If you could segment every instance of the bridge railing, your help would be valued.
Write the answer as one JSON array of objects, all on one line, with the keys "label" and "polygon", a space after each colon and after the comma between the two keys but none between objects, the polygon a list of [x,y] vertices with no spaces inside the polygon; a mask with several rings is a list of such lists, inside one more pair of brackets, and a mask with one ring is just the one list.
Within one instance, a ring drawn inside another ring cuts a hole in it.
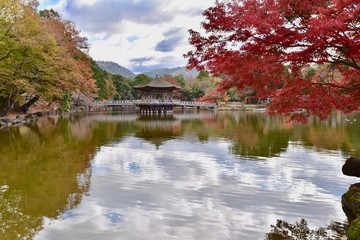
[{"label": "bridge railing", "polygon": [[148,100],[134,100],[133,103],[136,104],[144,104],[161,105],[174,105],[174,102],[172,101],[166,100],[150,99]]},{"label": "bridge railing", "polygon": [[99,101],[93,101],[92,103],[96,105],[100,105],[104,106],[108,105],[134,105],[141,104],[168,105],[182,106],[189,107],[214,107],[218,106],[214,103],[200,102],[189,101],[173,100],[166,100],[150,99],[148,100],[119,100]]},{"label": "bridge railing", "polygon": [[94,104],[99,105],[133,105],[133,101],[131,100],[109,100],[107,101],[93,101]]},{"label": "bridge railing", "polygon": [[217,105],[214,103],[202,102],[186,101],[181,101],[181,103],[179,104],[186,106],[199,106],[210,107],[214,107]]}]

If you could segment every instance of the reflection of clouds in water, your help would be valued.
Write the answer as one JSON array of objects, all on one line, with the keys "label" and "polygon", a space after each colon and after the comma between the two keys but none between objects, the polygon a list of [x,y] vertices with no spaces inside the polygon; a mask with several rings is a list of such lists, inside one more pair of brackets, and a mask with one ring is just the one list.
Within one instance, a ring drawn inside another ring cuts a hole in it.
[{"label": "reflection of clouds in water", "polygon": [[134,181],[159,180],[159,182],[162,178],[163,173],[156,160],[156,149],[151,145],[147,144],[143,142],[134,142],[134,145],[132,144],[133,140],[129,138],[129,141],[112,146],[108,146],[102,147],[100,151],[97,154],[94,161],[95,161],[93,165],[94,173],[102,176],[117,175],[120,171],[122,174],[122,176],[131,176],[132,174],[141,173],[136,175],[136,178],[133,178]]},{"label": "reflection of clouds in water", "polygon": [[227,153],[231,142],[211,140],[207,143],[189,142],[182,140],[172,140],[167,142],[158,149],[154,146],[134,137],[130,137],[117,144],[102,147],[95,157],[93,163],[92,186],[88,197],[85,197],[80,207],[76,209],[76,216],[62,221],[55,221],[42,232],[39,239],[64,239],[220,239],[263,239],[265,231],[269,230],[271,224],[275,224],[277,219],[283,219],[291,222],[306,218],[311,226],[323,226],[333,220],[346,218],[341,209],[340,197],[352,181],[341,175],[342,156],[322,154],[290,144],[288,149],[278,157],[257,161],[242,160]]},{"label": "reflection of clouds in water", "polygon": [[7,185],[4,185],[0,186],[0,194],[3,193],[5,193],[9,188],[9,186]]},{"label": "reflection of clouds in water", "polygon": [[108,212],[104,214],[111,222],[113,226],[117,225],[119,223],[123,222],[123,216],[120,214],[112,211],[108,211]]}]

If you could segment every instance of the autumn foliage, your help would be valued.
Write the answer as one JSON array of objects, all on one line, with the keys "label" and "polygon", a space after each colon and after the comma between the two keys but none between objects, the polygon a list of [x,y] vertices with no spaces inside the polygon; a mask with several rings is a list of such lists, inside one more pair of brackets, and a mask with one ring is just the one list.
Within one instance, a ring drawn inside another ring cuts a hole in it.
[{"label": "autumn foliage", "polygon": [[71,90],[76,90],[80,91],[84,94],[90,96],[94,91],[96,87],[95,81],[92,77],[93,73],[91,69],[92,64],[92,60],[88,54],[88,51],[90,47],[88,43],[86,38],[80,36],[80,31],[76,29],[75,24],[68,20],[62,19],[58,13],[51,9],[52,10],[46,10],[40,11],[40,16],[41,16],[44,29],[54,37],[56,41],[58,47],[61,48],[61,51],[64,56],[70,58],[73,62],[72,64],[73,70],[72,72],[76,74],[70,81],[74,89]]},{"label": "autumn foliage", "polygon": [[21,0],[0,0],[0,116],[4,116],[11,110],[18,110],[27,111],[28,108],[40,99],[44,100],[49,103],[59,102],[66,96],[73,92],[77,92],[89,96],[96,92],[95,82],[92,78],[92,74],[91,67],[92,61],[87,52],[89,47],[86,39],[80,36],[73,23],[62,19],[59,14],[52,10],[45,10],[38,14],[37,9],[38,2],[34,0],[23,1]]},{"label": "autumn foliage", "polygon": [[[305,121],[311,114],[324,119],[335,109],[346,113],[359,109],[360,99],[360,4],[358,0],[225,0],[217,2],[203,13],[206,20],[201,24],[205,32],[201,33],[190,30],[190,42],[195,48],[185,55],[188,59],[188,67],[209,70],[214,76],[221,76],[225,79],[218,84],[218,92],[234,88],[241,90],[248,89],[254,90],[259,98],[271,97],[272,101],[268,108],[269,113],[289,115],[296,120]],[[314,67],[318,69],[313,75],[307,76],[304,72],[305,67]]]}]

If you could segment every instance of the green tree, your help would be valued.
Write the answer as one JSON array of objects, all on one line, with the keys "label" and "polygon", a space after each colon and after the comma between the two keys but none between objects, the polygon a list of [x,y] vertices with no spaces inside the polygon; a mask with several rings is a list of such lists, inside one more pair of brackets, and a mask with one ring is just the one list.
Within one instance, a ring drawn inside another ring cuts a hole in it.
[{"label": "green tree", "polygon": [[126,99],[132,99],[134,98],[132,94],[133,91],[132,86],[133,83],[132,80],[126,78],[120,75],[112,74],[102,69],[97,65],[95,61],[92,62],[92,67],[91,67],[93,75],[92,76],[95,80],[97,88],[98,88],[98,99],[109,99],[109,96],[107,87],[108,87],[110,83],[106,83],[106,79],[111,79],[115,88],[115,92],[113,96],[110,98],[114,98],[115,100]]},{"label": "green tree", "polygon": [[104,99],[105,97],[105,80],[109,78],[109,73],[103,70],[97,65],[95,61],[93,61],[91,67],[93,75],[92,76],[95,80],[98,91],[97,99]]},{"label": "green tree", "polygon": [[174,78],[181,86],[183,89],[186,85],[186,82],[183,75],[181,73],[180,75],[176,75]]},{"label": "green tree", "polygon": [[153,79],[149,76],[145,74],[140,74],[135,77],[133,83],[132,81],[132,86],[134,86],[149,82]]},{"label": "green tree", "polygon": [[111,77],[115,86],[116,90],[116,93],[114,97],[115,100],[126,99],[133,99],[132,92],[131,82],[133,81],[120,75],[112,75]]},{"label": "green tree", "polygon": [[209,78],[210,76],[209,72],[205,70],[200,70],[198,75],[197,78],[197,79],[202,80]]},{"label": "green tree", "polygon": [[[132,86],[134,86],[149,82],[153,79],[149,76],[145,74],[140,74],[135,77],[133,83],[132,81]],[[140,91],[136,90],[132,90],[132,94],[134,97],[135,98],[139,98],[140,94]]]}]

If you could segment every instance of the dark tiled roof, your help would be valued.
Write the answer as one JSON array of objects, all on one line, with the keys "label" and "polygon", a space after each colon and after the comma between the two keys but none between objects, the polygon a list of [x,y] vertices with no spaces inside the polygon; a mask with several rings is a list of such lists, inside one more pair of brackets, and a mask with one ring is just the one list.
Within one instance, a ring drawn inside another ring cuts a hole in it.
[{"label": "dark tiled roof", "polygon": [[160,77],[157,77],[151,81],[147,83],[142,84],[134,86],[133,88],[135,89],[152,88],[158,88],[175,89],[179,89],[181,88],[168,82],[159,78]]}]

